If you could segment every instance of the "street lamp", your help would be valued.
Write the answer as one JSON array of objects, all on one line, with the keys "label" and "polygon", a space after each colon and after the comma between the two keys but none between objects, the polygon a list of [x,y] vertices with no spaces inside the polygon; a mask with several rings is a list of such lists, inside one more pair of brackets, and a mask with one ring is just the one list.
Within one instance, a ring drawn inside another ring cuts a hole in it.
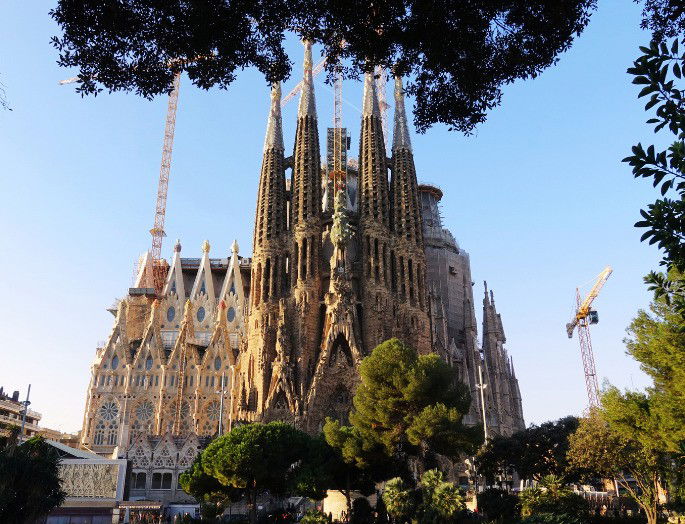
[{"label": "street lamp", "polygon": [[[215,392],[220,395],[220,408],[219,419],[218,434],[220,437],[223,433],[223,421],[224,399],[226,391],[225,374],[222,373],[220,385],[221,389]],[[232,427],[233,399],[233,389],[235,373],[235,365],[230,365],[231,372],[230,393],[229,420],[229,432],[231,431]]]},{"label": "street lamp", "polygon": [[231,388],[230,392],[229,421],[229,432],[232,430],[233,412],[234,385],[235,373],[235,365],[230,365],[231,373]]},{"label": "street lamp", "polygon": [[481,402],[483,422],[484,434],[485,441],[487,442],[488,438],[487,422],[486,417],[486,411],[484,391],[487,386],[488,385],[483,383],[482,367],[480,363],[478,366],[479,384],[475,385],[480,391]]},{"label": "street lamp", "polygon": [[22,403],[24,407],[22,415],[22,420],[21,433],[22,441],[25,440],[25,429],[26,419],[28,408],[30,404],[29,398],[30,394],[31,384],[29,384],[26,399]]}]

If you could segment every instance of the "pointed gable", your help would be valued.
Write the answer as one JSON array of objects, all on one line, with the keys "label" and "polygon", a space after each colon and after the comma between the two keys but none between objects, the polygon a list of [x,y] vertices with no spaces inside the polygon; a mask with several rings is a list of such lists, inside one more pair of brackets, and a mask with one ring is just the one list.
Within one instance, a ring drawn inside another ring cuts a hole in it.
[{"label": "pointed gable", "polygon": [[182,272],[181,251],[181,245],[178,239],[174,247],[174,254],[171,266],[168,273],[164,293],[166,295],[173,293],[177,295],[181,299],[185,299],[185,289]]},{"label": "pointed gable", "polygon": [[212,278],[211,265],[209,257],[210,246],[209,242],[205,240],[202,246],[203,254],[191,293],[191,299],[195,300],[204,295],[213,302],[215,296],[214,289],[214,283]]}]

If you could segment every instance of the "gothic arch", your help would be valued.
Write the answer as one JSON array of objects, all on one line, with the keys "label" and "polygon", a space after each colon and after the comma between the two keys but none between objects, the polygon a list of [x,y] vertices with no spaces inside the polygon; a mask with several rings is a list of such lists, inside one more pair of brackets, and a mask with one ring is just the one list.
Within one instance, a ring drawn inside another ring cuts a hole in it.
[{"label": "gothic arch", "polygon": [[[343,363],[350,367],[353,367],[353,358],[350,346],[345,336],[341,333],[339,333],[333,343],[329,360],[329,366],[335,366],[336,364]],[[342,359],[339,363],[339,359]]]}]

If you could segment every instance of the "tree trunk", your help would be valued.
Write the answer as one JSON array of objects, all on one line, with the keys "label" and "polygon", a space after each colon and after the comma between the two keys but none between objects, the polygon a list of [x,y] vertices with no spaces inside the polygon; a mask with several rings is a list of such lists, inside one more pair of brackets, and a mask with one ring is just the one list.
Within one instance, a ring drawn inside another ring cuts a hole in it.
[{"label": "tree trunk", "polygon": [[346,479],[346,488],[343,493],[344,493],[346,499],[347,509],[347,520],[349,523],[352,513],[352,502],[351,497],[350,480],[350,476],[348,472]]},{"label": "tree trunk", "polygon": [[248,493],[249,493],[248,497],[249,507],[249,518],[251,524],[257,524],[256,499],[256,490],[253,485],[253,487],[249,489]]}]

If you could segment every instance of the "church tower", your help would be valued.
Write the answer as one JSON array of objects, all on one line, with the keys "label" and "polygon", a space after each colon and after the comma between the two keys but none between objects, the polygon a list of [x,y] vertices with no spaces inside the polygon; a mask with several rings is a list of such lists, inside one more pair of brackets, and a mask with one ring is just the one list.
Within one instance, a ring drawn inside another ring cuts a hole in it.
[{"label": "church tower", "polygon": [[405,108],[401,77],[395,77],[395,108],[392,153],[391,204],[392,208],[391,223],[395,246],[394,250],[391,254],[391,264],[394,268],[395,281],[393,282],[399,303],[400,316],[405,318],[404,325],[411,329],[403,335],[421,353],[431,352],[430,330],[427,312],[427,299],[425,283],[426,266],[418,185]]},{"label": "church tower", "polygon": [[395,273],[391,267],[390,206],[390,195],[388,185],[388,168],[382,124],[374,76],[371,72],[365,74],[363,97],[359,161],[359,231],[361,247],[361,282],[362,324],[364,332],[364,346],[369,352],[377,345],[392,336],[391,303],[391,282]]},{"label": "church tower", "polygon": [[248,319],[250,334],[248,341],[249,359],[243,376],[246,380],[239,395],[244,408],[249,411],[261,409],[264,405],[271,380],[271,368],[263,363],[270,363],[277,358],[275,325],[279,312],[279,300],[287,294],[289,285],[287,274],[289,258],[289,248],[287,236],[287,197],[286,192],[281,110],[281,89],[279,83],[272,87],[270,108],[265,139],[256,210],[254,236],[254,251],[251,268],[250,312]]},{"label": "church tower", "polygon": [[293,157],[290,216],[292,260],[292,284],[295,321],[293,337],[297,367],[296,371],[300,385],[299,395],[303,398],[314,374],[320,341],[321,305],[321,255],[322,215],[322,178],[318,126],[312,70],[312,42],[304,41],[304,72],[301,96],[299,103]]}]

